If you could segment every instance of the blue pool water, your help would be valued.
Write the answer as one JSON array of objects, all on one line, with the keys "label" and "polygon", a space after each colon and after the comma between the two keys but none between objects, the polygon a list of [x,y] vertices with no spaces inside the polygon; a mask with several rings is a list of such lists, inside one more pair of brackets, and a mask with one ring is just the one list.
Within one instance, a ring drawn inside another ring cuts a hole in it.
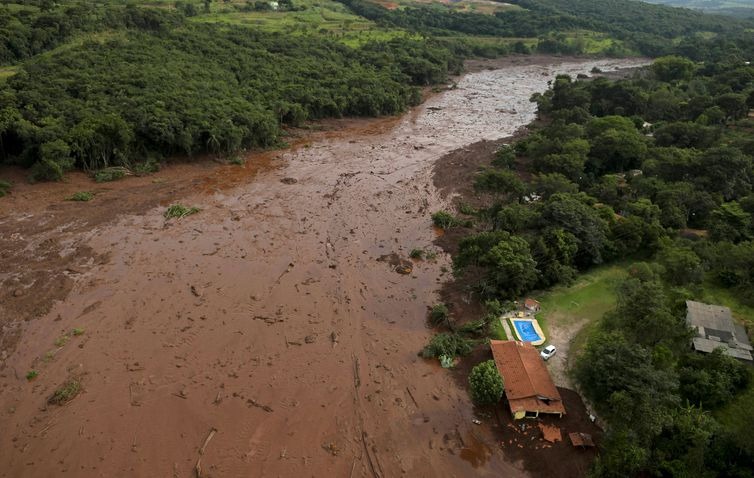
[{"label": "blue pool water", "polygon": [[525,321],[514,321],[514,325],[516,329],[518,336],[524,341],[530,342],[534,342],[538,341],[542,339],[536,331],[533,326],[531,322]]}]

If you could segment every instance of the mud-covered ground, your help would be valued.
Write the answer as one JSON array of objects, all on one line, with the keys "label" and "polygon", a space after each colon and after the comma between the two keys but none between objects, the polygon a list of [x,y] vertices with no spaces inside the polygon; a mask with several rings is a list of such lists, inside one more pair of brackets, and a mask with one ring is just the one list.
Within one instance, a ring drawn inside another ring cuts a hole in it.
[{"label": "mud-covered ground", "polygon": [[[413,248],[435,249],[429,215],[446,204],[432,182],[432,163],[447,153],[475,142],[506,137],[534,118],[534,105],[527,100],[559,72],[576,73],[636,64],[636,60],[598,60],[576,63],[511,64],[488,63],[458,80],[458,87],[437,95],[400,118],[353,121],[295,142],[289,150],[250,155],[246,166],[219,165],[206,161],[169,167],[152,176],[98,186],[81,174],[72,174],[66,183],[27,185],[18,171],[1,171],[17,184],[0,204],[0,477],[94,476],[192,476],[198,463],[203,476],[411,476],[530,475],[520,460],[497,445],[493,429],[472,424],[475,413],[464,388],[448,372],[416,355],[432,333],[425,325],[426,308],[437,300],[437,290],[446,279],[447,256],[414,263],[411,275],[398,274],[391,262],[377,259],[394,254],[405,260]],[[49,396],[71,378],[81,383],[83,390],[65,405],[48,405]],[[166,206],[177,202],[202,209],[199,213],[176,221],[163,218]],[[64,197],[83,189],[98,193],[90,203],[65,202]],[[473,440],[486,444],[494,453],[481,453]],[[39,376],[26,381],[31,369]]]}]

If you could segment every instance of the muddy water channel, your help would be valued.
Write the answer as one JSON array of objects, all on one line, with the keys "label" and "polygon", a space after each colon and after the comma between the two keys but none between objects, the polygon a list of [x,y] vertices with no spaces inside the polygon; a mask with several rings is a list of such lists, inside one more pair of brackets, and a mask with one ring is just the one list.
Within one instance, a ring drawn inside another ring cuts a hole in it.
[{"label": "muddy water channel", "polygon": [[[474,410],[466,393],[449,372],[416,356],[432,334],[425,324],[427,306],[434,303],[439,285],[447,279],[448,257],[414,263],[410,275],[397,274],[391,262],[377,259],[394,254],[406,259],[413,248],[431,248],[434,235],[429,215],[444,206],[431,181],[432,163],[447,152],[481,140],[506,137],[535,117],[530,95],[544,90],[556,73],[587,73],[596,65],[604,71],[644,63],[636,60],[602,60],[585,62],[514,66],[469,74],[459,79],[456,88],[435,96],[399,119],[361,121],[343,131],[316,135],[290,149],[268,155],[260,169],[220,166],[195,175],[188,189],[166,188],[175,175],[139,184],[139,195],[160,194],[162,205],[120,214],[115,220],[87,223],[87,214],[101,214],[94,201],[91,208],[8,212],[0,227],[25,231],[5,245],[21,249],[50,240],[58,245],[57,258],[71,257],[72,264],[54,262],[48,273],[64,268],[72,289],[41,318],[23,322],[17,347],[3,357],[0,373],[0,477],[93,476],[195,476],[197,464],[203,476],[340,476],[344,477],[443,476],[526,476],[526,472],[495,445],[488,427],[473,424]],[[64,406],[46,404],[49,396],[69,378],[80,381],[84,390]],[[178,220],[164,220],[165,205],[174,202],[200,207],[200,213]],[[109,209],[135,201],[127,186],[107,192]],[[50,285],[38,273],[24,284],[19,301]],[[24,282],[22,267],[14,272],[2,271],[2,280]],[[52,216],[63,222],[52,230],[43,226]],[[24,375],[32,368],[40,374],[29,382]]]}]

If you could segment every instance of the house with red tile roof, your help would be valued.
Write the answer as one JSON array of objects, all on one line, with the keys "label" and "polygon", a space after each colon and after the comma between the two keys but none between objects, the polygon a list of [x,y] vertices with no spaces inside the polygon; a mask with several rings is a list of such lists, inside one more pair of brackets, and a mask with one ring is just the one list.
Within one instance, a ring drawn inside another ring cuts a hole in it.
[{"label": "house with red tile roof", "polygon": [[561,397],[537,349],[529,343],[516,341],[505,341],[491,340],[490,344],[496,366],[504,381],[505,394],[512,416],[516,419],[528,417],[534,418],[542,414],[549,414],[561,416],[566,413]]}]

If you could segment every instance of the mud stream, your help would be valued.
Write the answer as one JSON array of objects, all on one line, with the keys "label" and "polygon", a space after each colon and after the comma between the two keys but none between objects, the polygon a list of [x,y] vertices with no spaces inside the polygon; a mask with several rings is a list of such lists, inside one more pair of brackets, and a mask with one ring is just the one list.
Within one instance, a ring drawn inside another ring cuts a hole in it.
[{"label": "mud stream", "polygon": [[[595,66],[608,70],[643,63],[637,60],[598,60],[588,62],[514,66],[469,74],[459,79],[457,88],[437,95],[400,118],[360,121],[342,131],[320,134],[285,151],[271,154],[255,166],[179,167],[154,180],[127,180],[87,205],[54,206],[50,195],[31,193],[0,216],[4,253],[0,260],[0,279],[5,290],[19,290],[3,297],[3,333],[20,336],[16,346],[0,352],[0,477],[96,476],[193,476],[199,459],[203,476],[337,476],[347,477],[440,476],[527,476],[518,463],[509,463],[484,426],[473,425],[474,411],[466,392],[448,372],[416,355],[432,333],[425,325],[426,307],[434,303],[449,258],[414,263],[412,274],[398,275],[389,262],[376,260],[394,253],[405,259],[413,248],[433,249],[430,213],[444,206],[431,181],[432,162],[447,152],[481,140],[506,137],[535,117],[529,96],[544,89],[555,73],[587,73]],[[44,289],[69,287],[48,313],[31,321],[13,300],[44,299]],[[56,244],[54,263],[30,276],[15,259],[42,249],[48,243]],[[70,377],[80,381],[84,390],[65,406],[47,405],[47,398]],[[165,205],[174,202],[198,206],[202,212],[179,220],[164,220]],[[117,215],[118,208],[136,200],[135,192],[160,198],[146,209],[131,208]],[[105,214],[104,206],[116,212],[116,219],[95,221],[87,217]],[[182,188],[170,186],[178,173],[192,177]],[[40,375],[29,382],[24,375],[34,368]],[[199,454],[211,429],[218,430]]]}]

